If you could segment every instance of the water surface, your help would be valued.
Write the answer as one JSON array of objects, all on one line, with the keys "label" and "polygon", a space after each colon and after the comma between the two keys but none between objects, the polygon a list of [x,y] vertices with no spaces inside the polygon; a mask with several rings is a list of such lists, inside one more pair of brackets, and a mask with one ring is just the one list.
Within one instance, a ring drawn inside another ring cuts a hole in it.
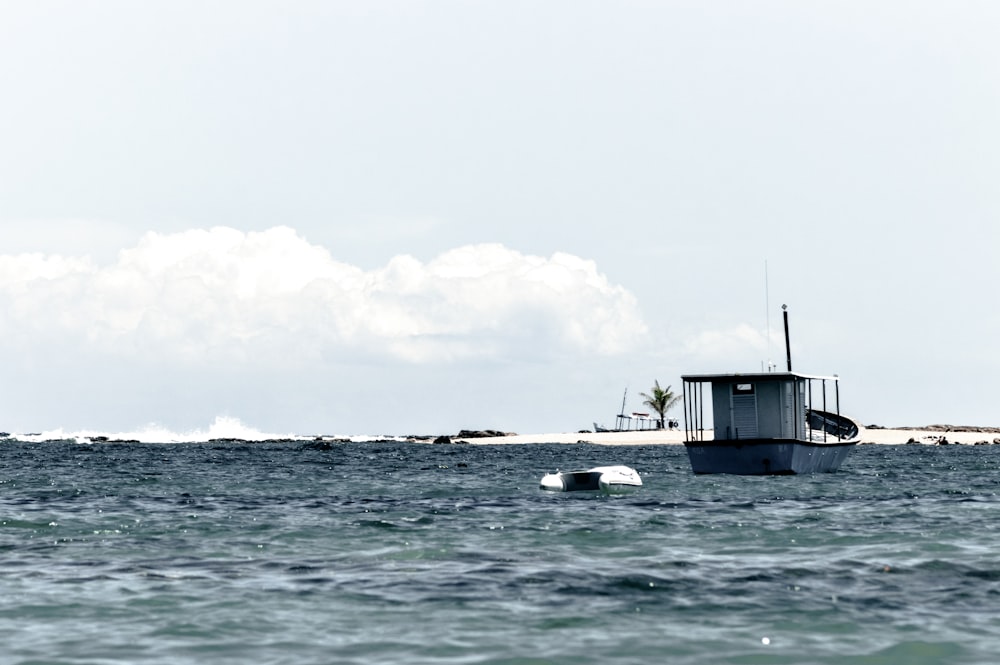
[{"label": "water surface", "polygon": [[[837,473],[798,477],[693,476],[681,446],[612,447],[588,445],[441,445],[402,443],[351,443],[316,446],[304,443],[127,444],[27,443],[7,441],[0,451],[0,663],[461,663],[492,664],[683,663],[995,663],[1000,650],[1000,559],[997,532],[999,448],[992,446],[860,446]],[[645,487],[629,496],[543,493],[537,483],[545,471],[622,463],[640,470]]]}]

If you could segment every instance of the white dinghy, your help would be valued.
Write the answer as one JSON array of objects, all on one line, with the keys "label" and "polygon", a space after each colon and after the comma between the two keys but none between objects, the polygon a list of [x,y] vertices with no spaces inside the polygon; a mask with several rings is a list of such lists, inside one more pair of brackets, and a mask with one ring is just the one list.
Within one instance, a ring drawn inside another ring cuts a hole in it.
[{"label": "white dinghy", "polygon": [[621,465],[595,467],[589,470],[551,473],[543,475],[539,487],[544,490],[565,492],[572,491],[599,491],[611,494],[623,493],[633,491],[642,486],[642,481],[637,471],[627,466]]}]

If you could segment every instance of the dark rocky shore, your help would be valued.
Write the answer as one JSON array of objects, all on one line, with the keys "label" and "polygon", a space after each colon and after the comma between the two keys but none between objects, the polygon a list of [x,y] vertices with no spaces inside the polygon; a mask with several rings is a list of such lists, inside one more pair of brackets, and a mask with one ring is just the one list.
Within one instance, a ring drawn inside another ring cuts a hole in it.
[{"label": "dark rocky shore", "polygon": [[901,430],[909,430],[935,432],[959,432],[982,433],[993,433],[1000,434],[1000,427],[967,426],[957,425],[948,425],[940,424],[924,426],[897,426],[889,427],[874,424],[868,425],[864,428],[878,430],[882,429]]}]

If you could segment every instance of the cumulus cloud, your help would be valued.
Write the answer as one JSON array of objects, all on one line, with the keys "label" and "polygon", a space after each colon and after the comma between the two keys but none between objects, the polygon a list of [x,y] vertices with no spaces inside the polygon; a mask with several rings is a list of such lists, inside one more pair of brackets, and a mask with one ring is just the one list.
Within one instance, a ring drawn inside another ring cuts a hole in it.
[{"label": "cumulus cloud", "polygon": [[72,341],[81,348],[117,355],[196,363],[212,362],[284,365],[359,354],[414,363],[572,354],[615,354],[630,351],[647,333],[634,296],[622,287],[610,283],[593,262],[560,252],[548,257],[526,255],[494,243],[455,248],[425,263],[410,256],[397,256],[380,269],[368,271],[334,259],[327,249],[309,243],[288,226],[250,233],[219,227],[173,234],[147,233],[135,246],[121,251],[115,262],[101,266],[89,258],[34,254],[0,255],[0,323],[6,337],[29,349],[41,339]]},{"label": "cumulus cloud", "polygon": [[722,330],[704,330],[686,339],[684,345],[685,356],[695,365],[706,368],[715,368],[708,371],[759,371],[746,363],[755,359],[766,361],[769,355],[778,354],[783,358],[784,354],[783,342],[773,334],[770,345],[766,334],[753,326],[744,323]]}]

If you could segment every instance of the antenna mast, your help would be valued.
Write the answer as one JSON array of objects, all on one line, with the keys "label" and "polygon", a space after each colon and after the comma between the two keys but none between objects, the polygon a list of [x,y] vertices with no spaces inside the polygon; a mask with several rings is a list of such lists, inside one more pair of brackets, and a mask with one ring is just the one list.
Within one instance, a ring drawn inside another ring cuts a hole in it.
[{"label": "antenna mast", "polygon": [[767,371],[769,372],[773,371],[773,365],[771,353],[771,332],[769,311],[770,313],[769,296],[768,265],[767,260],[765,260],[765,301],[766,323],[767,349]]}]

